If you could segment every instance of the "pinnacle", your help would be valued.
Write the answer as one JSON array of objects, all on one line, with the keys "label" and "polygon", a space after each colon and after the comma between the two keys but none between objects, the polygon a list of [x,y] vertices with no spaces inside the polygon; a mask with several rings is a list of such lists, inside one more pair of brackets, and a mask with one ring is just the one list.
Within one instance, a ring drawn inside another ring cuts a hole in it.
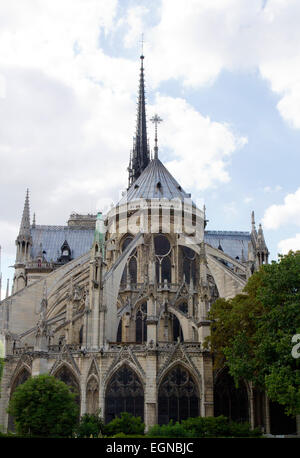
[{"label": "pinnacle", "polygon": [[20,228],[19,235],[23,235],[30,236],[30,214],[29,195],[29,189],[27,189],[26,194],[25,202],[23,211],[21,223]]}]

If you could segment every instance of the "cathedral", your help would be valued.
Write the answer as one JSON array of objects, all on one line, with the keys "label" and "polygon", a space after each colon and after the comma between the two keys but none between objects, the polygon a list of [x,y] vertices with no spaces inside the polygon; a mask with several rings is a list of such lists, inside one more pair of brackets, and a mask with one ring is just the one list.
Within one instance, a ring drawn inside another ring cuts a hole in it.
[{"label": "cathedral", "polygon": [[248,421],[253,427],[260,426],[264,432],[271,432],[271,404],[266,396],[245,381],[237,389],[226,369],[215,371],[213,367],[213,354],[202,344],[210,332],[209,309],[218,297],[230,298],[242,291],[248,279],[259,266],[268,262],[268,252],[261,225],[257,231],[253,211],[249,232],[207,230],[206,208],[197,208],[189,193],[184,190],[159,159],[157,125],[161,120],[156,114],[152,119],[155,125],[155,147],[151,155],[147,135],[144,78],[144,56],[141,55],[136,133],[128,169],[128,188],[117,205],[106,214],[91,215],[71,214],[65,226],[37,225],[35,215],[31,221],[29,194],[27,190],[19,233],[16,239],[16,257],[12,292],[0,304],[0,336],[5,346],[5,364],[1,382],[0,423],[4,430],[14,430],[14,421],[6,412],[13,391],[29,377],[45,373],[53,375],[75,389],[81,415],[99,411],[107,423],[124,410],[142,418],[147,427],[197,416],[225,415],[236,421]]}]

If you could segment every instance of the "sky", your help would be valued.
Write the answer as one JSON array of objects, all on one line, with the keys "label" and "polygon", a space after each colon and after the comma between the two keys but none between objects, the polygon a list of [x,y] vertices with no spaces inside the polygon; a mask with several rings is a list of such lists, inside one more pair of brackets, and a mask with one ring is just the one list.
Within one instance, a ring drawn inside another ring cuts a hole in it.
[{"label": "sky", "polygon": [[[105,212],[118,201],[127,184],[127,167],[134,134],[142,32],[144,37],[143,45],[148,119],[157,112],[163,120],[159,127],[159,156],[177,180],[199,206],[206,205],[209,230],[249,231],[251,227],[251,210],[255,211],[256,224],[262,223],[271,259],[277,260],[278,253],[300,249],[300,182],[299,178],[300,108],[300,0],[122,0],[11,0],[0,4],[0,242],[2,249],[2,299],[8,277],[12,279],[15,256],[15,240],[18,233],[27,187],[30,192],[31,217],[35,211],[37,224],[65,225],[71,212],[86,213]],[[149,121],[148,132],[151,150],[154,146],[154,127]]]}]

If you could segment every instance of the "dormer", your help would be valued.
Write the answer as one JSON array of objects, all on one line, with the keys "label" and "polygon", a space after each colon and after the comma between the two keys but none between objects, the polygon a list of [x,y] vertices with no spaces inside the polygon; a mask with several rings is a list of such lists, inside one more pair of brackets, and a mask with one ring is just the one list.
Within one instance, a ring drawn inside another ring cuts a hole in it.
[{"label": "dormer", "polygon": [[68,262],[72,259],[71,254],[71,250],[69,245],[66,239],[61,247],[61,255],[58,259],[58,262],[64,264]]}]

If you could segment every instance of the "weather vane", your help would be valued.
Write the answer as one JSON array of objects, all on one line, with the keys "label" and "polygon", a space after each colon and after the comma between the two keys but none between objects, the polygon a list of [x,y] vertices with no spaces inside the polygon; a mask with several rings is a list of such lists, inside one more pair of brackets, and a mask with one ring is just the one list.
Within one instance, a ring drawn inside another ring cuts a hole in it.
[{"label": "weather vane", "polygon": [[157,124],[161,123],[164,120],[161,118],[156,114],[149,120],[155,124],[155,141],[154,154],[154,158],[157,159],[158,157],[158,147],[157,130]]}]

